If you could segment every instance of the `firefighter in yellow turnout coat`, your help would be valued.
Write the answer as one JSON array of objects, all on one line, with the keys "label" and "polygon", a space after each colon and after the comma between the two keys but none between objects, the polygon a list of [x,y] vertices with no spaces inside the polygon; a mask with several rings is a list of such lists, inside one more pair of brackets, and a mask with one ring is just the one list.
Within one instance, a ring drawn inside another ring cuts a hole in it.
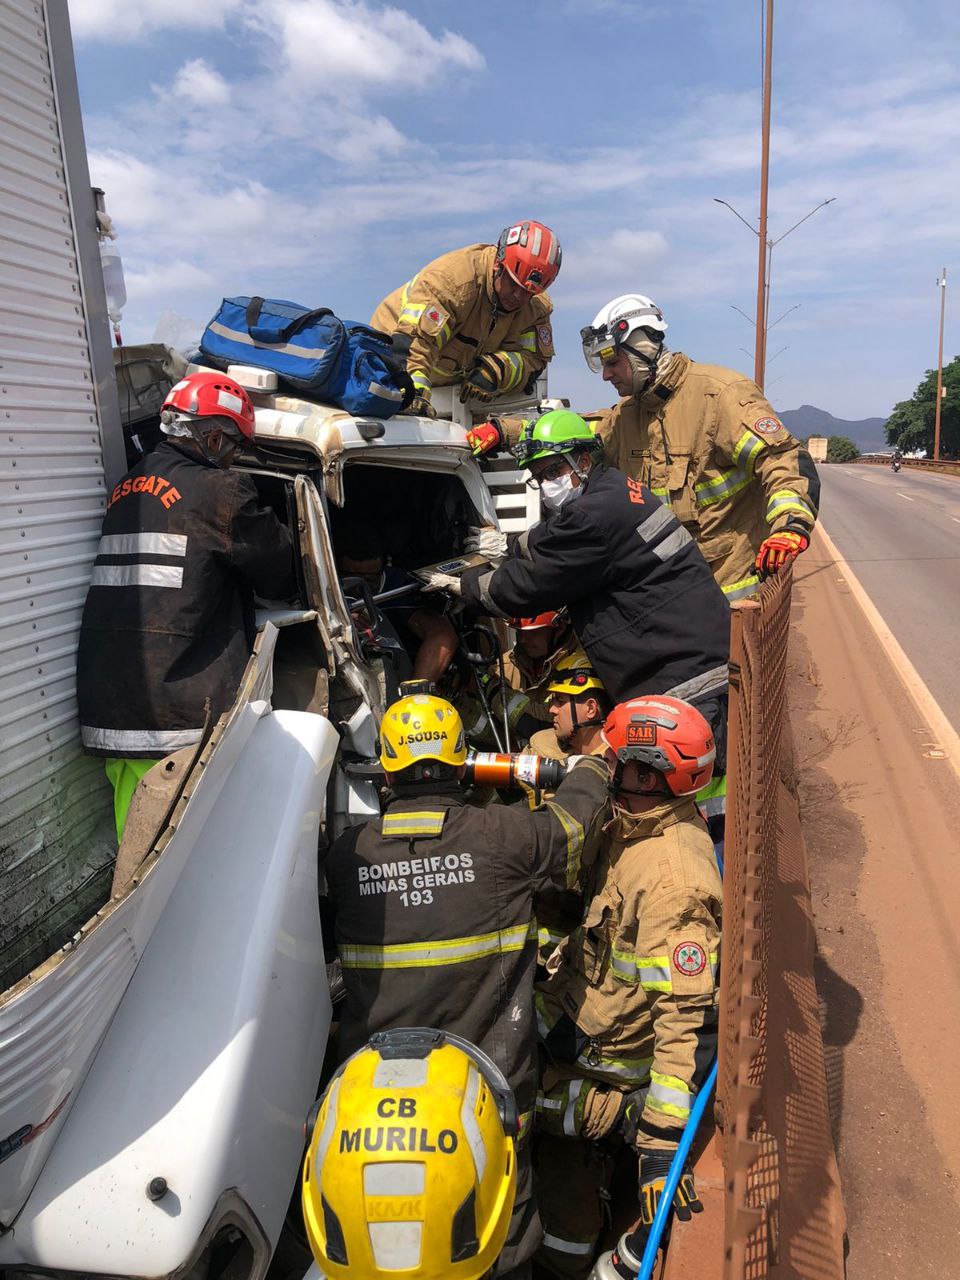
[{"label": "firefighter in yellow turnout coat", "polygon": [[810,455],[786,429],[755,383],[730,369],[700,363],[662,348],[666,324],[658,308],[642,295],[626,295],[608,304],[581,335],[587,363],[625,397],[609,411],[591,415],[604,442],[607,461],[644,483],[666,502],[695,539],[730,603],[755,594],[762,570],[772,571],[807,547],[817,517],[820,483]]},{"label": "firefighter in yellow turnout coat", "polygon": [[[536,996],[544,1069],[537,1109],[537,1189],[545,1236],[539,1260],[560,1277],[586,1277],[603,1223],[602,1205],[621,1135],[638,1151],[642,1226],[652,1224],[657,1200],[698,1087],[716,1052],[717,994],[722,888],[709,835],[694,805],[693,793],[709,780],[714,746],[708,725],[690,704],[653,694],[619,705],[608,718],[602,731],[614,777],[616,812],[587,881],[582,925],[555,951]],[[683,1173],[676,1204],[679,1218],[700,1209],[691,1173]]]},{"label": "firefighter in yellow turnout coat", "polygon": [[434,386],[461,382],[461,401],[483,404],[502,394],[520,391],[532,383],[554,354],[550,316],[553,306],[544,291],[560,271],[561,249],[554,233],[538,222],[523,222],[504,230],[497,245],[476,244],[444,254],[424,267],[414,278],[382,300],[371,318],[371,326],[387,333],[406,335],[411,339],[407,365],[418,394],[408,412],[432,416],[431,391]]}]

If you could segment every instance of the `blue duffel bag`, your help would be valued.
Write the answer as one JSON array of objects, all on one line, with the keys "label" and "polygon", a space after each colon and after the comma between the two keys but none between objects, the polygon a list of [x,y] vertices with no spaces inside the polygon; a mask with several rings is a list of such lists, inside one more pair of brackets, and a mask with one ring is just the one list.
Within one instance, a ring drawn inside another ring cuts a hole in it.
[{"label": "blue duffel bag", "polygon": [[363,324],[342,321],[327,308],[311,310],[293,302],[254,297],[225,298],[201,338],[200,349],[206,362],[223,370],[230,364],[245,364],[275,372],[280,383],[307,396],[337,406],[354,415],[389,417],[408,405],[416,393],[401,356],[394,352],[391,338]]}]

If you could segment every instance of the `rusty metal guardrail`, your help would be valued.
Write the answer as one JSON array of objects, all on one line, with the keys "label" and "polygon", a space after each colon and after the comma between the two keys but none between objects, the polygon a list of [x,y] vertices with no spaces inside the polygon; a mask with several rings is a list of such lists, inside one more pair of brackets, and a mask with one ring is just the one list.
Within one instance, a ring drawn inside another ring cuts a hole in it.
[{"label": "rusty metal guardrail", "polygon": [[[960,460],[954,459],[925,459],[903,458],[900,465],[905,468],[928,470],[945,474],[951,474],[960,475]],[[877,455],[864,455],[852,460],[856,465],[877,465],[890,466],[891,455]]]},{"label": "rusty metal guardrail", "polygon": [[842,1280],[845,1220],[830,1127],[818,999],[813,976],[815,940],[804,847],[795,799],[784,782],[791,749],[784,731],[787,720],[786,689],[792,571],[788,570],[762,585],[757,599],[735,609],[732,622],[728,797],[720,1024],[720,1060],[716,1107],[725,1177],[724,1280],[764,1280],[767,1276],[808,1280]]}]

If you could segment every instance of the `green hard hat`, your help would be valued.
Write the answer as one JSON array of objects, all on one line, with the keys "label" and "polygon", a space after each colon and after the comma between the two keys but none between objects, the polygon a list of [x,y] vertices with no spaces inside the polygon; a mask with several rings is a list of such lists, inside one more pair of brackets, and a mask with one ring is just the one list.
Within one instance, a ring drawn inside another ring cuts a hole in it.
[{"label": "green hard hat", "polygon": [[513,447],[512,452],[522,467],[538,459],[564,454],[588,448],[600,448],[603,444],[584,419],[569,409],[550,410],[537,419],[524,421],[518,443]]}]

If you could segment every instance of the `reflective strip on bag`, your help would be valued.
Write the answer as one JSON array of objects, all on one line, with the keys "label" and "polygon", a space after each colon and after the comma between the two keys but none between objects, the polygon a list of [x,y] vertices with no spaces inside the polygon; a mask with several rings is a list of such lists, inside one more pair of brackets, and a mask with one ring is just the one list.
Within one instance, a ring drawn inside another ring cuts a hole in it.
[{"label": "reflective strip on bag", "polygon": [[683,1123],[688,1119],[692,1104],[693,1095],[687,1085],[678,1078],[651,1071],[649,1088],[646,1100],[646,1106],[655,1111],[678,1119]]},{"label": "reflective strip on bag", "polygon": [[380,946],[346,943],[340,944],[339,949],[342,966],[346,968],[376,970],[437,967],[473,961],[478,959],[521,951],[528,941],[536,941],[536,922],[531,922],[481,935],[428,942],[406,943]]},{"label": "reflective strip on bag", "polygon": [[438,811],[412,811],[386,814],[382,819],[381,830],[384,837],[404,836],[437,836],[441,835],[446,815],[445,809]]},{"label": "reflective strip on bag", "polygon": [[215,321],[208,325],[210,331],[229,340],[251,347],[309,360],[321,360],[327,353],[327,348],[308,348],[290,343],[277,343],[263,342],[255,339],[245,332],[231,329],[219,322]]},{"label": "reflective strip on bag", "polygon": [[368,393],[396,402],[402,401],[404,394],[402,390],[397,389],[383,385],[372,380],[368,385]]}]

